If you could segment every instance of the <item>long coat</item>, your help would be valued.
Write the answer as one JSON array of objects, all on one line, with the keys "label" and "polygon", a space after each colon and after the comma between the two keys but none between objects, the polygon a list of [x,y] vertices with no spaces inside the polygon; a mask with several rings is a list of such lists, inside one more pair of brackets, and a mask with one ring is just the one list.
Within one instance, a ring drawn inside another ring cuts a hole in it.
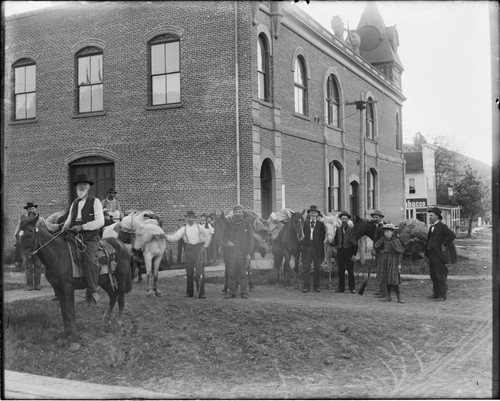
[{"label": "long coat", "polygon": [[302,247],[305,248],[313,248],[316,256],[319,258],[324,258],[325,254],[324,247],[324,242],[326,235],[326,228],[323,222],[316,220],[313,232],[313,240],[310,239],[311,230],[310,225],[310,219],[306,219],[303,226],[304,236]]},{"label": "long coat", "polygon": [[[456,236],[454,232],[445,224],[440,220],[434,225],[434,230],[432,231],[429,229],[426,246],[426,253],[428,257],[428,251],[432,249],[445,264],[456,263],[456,252],[452,243]],[[444,252],[441,248],[442,245],[447,248]],[[452,248],[452,252],[450,255],[450,248]]]}]

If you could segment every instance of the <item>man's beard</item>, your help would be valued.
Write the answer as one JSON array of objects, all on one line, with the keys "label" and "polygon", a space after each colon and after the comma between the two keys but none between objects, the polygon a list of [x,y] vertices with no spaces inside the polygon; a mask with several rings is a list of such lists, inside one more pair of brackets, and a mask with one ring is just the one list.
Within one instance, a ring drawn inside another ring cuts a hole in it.
[{"label": "man's beard", "polygon": [[87,195],[88,191],[89,190],[77,190],[77,194],[78,198],[82,199],[83,198]]}]

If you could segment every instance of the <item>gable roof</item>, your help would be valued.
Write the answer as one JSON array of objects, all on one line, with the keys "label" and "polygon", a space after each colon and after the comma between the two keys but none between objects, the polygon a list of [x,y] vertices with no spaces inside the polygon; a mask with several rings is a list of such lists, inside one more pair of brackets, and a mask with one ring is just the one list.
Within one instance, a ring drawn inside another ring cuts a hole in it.
[{"label": "gable roof", "polygon": [[404,158],[406,162],[406,172],[423,172],[423,161],[422,152],[408,152],[404,153]]}]

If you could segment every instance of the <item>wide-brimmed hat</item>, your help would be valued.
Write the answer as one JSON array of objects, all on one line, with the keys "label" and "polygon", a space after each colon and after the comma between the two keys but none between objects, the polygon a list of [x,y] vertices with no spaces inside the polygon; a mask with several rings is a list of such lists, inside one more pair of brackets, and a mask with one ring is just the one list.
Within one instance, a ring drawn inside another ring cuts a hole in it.
[{"label": "wide-brimmed hat", "polygon": [[195,215],[194,211],[187,211],[185,215],[185,217],[188,217],[197,218],[196,213]]},{"label": "wide-brimmed hat", "polygon": [[238,210],[243,210],[243,206],[239,204],[237,204],[233,206],[233,211]]},{"label": "wide-brimmed hat", "polygon": [[382,227],[385,231],[385,229],[389,230],[393,230],[393,231],[397,229],[395,225],[393,224],[387,223],[389,224],[386,224]]},{"label": "wide-brimmed hat", "polygon": [[116,194],[118,192],[113,188],[109,188],[107,192],[110,193]]},{"label": "wide-brimmed hat", "polygon": [[349,220],[351,217],[351,215],[346,211],[342,211],[339,215],[338,217],[341,218],[343,216],[347,216]]},{"label": "wide-brimmed hat", "polygon": [[94,182],[90,180],[86,174],[81,174],[77,176],[73,183],[73,186],[75,186],[80,183],[87,183],[92,186],[94,183]]},{"label": "wide-brimmed hat", "polygon": [[307,211],[308,215],[311,211],[313,211],[317,212],[320,217],[322,215],[320,211],[318,209],[316,205],[311,205],[309,209]]},{"label": "wide-brimmed hat", "polygon": [[31,207],[35,208],[38,208],[38,205],[31,202],[27,202],[27,205],[23,207],[25,208],[23,209],[33,208]]},{"label": "wide-brimmed hat", "polygon": [[442,219],[442,213],[441,209],[437,207],[434,207],[430,209],[429,208],[428,213],[434,212],[432,213],[436,213],[434,214],[438,215],[439,219]]},{"label": "wide-brimmed hat", "polygon": [[380,218],[384,218],[384,216],[380,210],[375,209],[370,215],[371,217],[372,215],[372,217],[376,215],[382,217]]}]

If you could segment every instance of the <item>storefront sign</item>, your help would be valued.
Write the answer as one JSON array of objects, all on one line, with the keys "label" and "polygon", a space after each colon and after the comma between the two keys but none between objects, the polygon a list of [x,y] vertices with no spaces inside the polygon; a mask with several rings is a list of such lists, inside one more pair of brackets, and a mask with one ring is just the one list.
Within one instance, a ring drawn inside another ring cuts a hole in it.
[{"label": "storefront sign", "polygon": [[406,208],[423,208],[427,207],[427,199],[423,198],[421,199],[410,199],[406,200]]}]

